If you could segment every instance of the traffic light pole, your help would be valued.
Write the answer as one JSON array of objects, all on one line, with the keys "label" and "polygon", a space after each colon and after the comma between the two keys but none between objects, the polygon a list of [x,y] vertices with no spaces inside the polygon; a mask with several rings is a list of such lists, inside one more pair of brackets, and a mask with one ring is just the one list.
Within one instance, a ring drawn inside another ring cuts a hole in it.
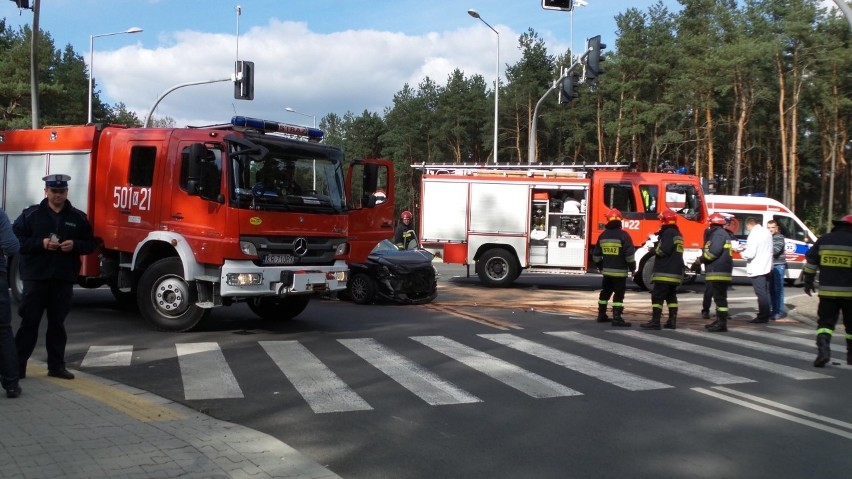
[{"label": "traffic light pole", "polygon": [[582,65],[589,53],[588,49],[571,67],[564,71],[561,77],[555,81],[551,87],[547,90],[537,102],[533,113],[532,122],[530,126],[528,145],[528,163],[532,164],[537,162],[536,154],[537,148],[537,122],[539,109],[548,95],[560,87],[563,81],[569,81],[575,67]]}]

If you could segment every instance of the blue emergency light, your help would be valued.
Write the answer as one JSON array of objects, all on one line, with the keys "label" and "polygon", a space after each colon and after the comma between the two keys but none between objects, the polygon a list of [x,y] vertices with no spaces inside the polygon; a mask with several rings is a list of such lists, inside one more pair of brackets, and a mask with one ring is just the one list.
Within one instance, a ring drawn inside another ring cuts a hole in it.
[{"label": "blue emergency light", "polygon": [[267,132],[276,132],[299,136],[307,137],[311,141],[316,142],[321,141],[324,136],[324,132],[319,129],[259,119],[240,116],[236,116],[231,119],[231,125],[238,127],[242,127],[255,129]]}]

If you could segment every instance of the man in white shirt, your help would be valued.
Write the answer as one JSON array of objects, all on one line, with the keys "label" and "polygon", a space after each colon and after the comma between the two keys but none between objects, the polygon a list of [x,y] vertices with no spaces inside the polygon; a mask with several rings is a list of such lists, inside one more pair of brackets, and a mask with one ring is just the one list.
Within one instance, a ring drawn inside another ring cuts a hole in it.
[{"label": "man in white shirt", "polygon": [[754,291],[757,297],[758,305],[758,313],[756,318],[749,323],[766,323],[770,320],[771,314],[770,294],[771,274],[773,258],[773,241],[771,233],[753,217],[749,217],[745,224],[748,235],[745,249],[741,251],[741,257],[747,261],[746,271],[747,276],[751,278]]}]

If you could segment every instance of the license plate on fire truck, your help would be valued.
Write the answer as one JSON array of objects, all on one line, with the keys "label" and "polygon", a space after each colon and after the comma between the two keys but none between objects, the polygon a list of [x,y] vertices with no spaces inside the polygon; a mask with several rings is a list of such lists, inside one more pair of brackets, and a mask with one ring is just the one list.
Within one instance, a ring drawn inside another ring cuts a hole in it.
[{"label": "license plate on fire truck", "polygon": [[296,259],[295,256],[288,254],[270,254],[263,256],[262,261],[263,265],[288,265],[295,264]]}]

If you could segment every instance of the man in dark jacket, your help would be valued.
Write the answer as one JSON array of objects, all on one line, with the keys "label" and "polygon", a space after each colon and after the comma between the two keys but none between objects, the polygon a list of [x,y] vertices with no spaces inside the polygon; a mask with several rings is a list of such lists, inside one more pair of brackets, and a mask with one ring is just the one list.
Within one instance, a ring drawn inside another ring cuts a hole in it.
[{"label": "man in dark jacket", "polygon": [[80,256],[92,253],[98,245],[85,213],[73,207],[67,199],[69,175],[54,174],[44,177],[46,198],[40,203],[26,208],[14,222],[13,230],[20,242],[20,255],[19,270],[23,285],[23,294],[18,313],[22,320],[15,338],[18,352],[20,378],[26,377],[26,364],[36,345],[41,318],[46,310],[47,322],[46,340],[48,376],[71,379],[75,376],[66,369],[64,356],[67,337],[63,322],[70,309],[74,285],[77,281],[81,265]]},{"label": "man in dark jacket", "polygon": [[676,324],[678,309],[676,290],[682,281],[684,264],[683,259],[684,243],[683,238],[677,226],[677,213],[668,208],[660,212],[661,226],[655,251],[655,261],[652,271],[651,282],[653,286],[651,295],[652,301],[652,319],[648,322],[639,326],[644,329],[661,330],[660,322],[662,314],[663,302],[667,304],[669,313],[667,322],[662,326],[668,329],[676,329]]},{"label": "man in dark jacket", "polygon": [[784,282],[786,274],[786,256],[785,237],[779,230],[779,224],[774,220],[767,221],[767,228],[772,235],[773,243],[773,259],[770,288],[771,317],[772,321],[786,317],[784,302]]},{"label": "man in dark jacket", "polygon": [[606,312],[611,295],[613,300],[613,311],[612,326],[621,327],[630,327],[631,323],[624,321],[622,315],[628,272],[632,273],[636,270],[635,257],[635,248],[629,235],[622,228],[622,216],[619,210],[613,208],[605,216],[607,223],[604,231],[599,237],[592,254],[592,260],[601,272],[603,276],[602,285],[598,303],[598,322],[609,322]]},{"label": "man in dark jacket", "polygon": [[731,234],[725,228],[726,220],[723,215],[717,212],[709,216],[710,228],[706,236],[702,256],[702,262],[705,266],[705,280],[711,289],[713,299],[716,305],[716,318],[714,322],[704,326],[709,332],[726,332],[728,315],[727,290],[732,281],[733,262],[731,255]]},{"label": "man in dark jacket", "polygon": [[832,231],[819,238],[806,254],[806,263],[803,270],[804,284],[804,292],[810,296],[815,289],[815,277],[818,269],[820,273],[820,278],[817,332],[818,355],[814,362],[814,367],[822,367],[831,360],[830,353],[831,338],[840,313],[842,312],[846,334],[847,354],[847,364],[852,365],[852,311],[852,213],[832,222],[835,226]]},{"label": "man in dark jacket", "polygon": [[8,281],[7,276],[7,256],[17,255],[19,248],[19,242],[12,230],[12,225],[5,211],[0,210],[0,380],[8,398],[17,398],[22,393],[19,383],[19,370],[15,342],[11,324],[11,312]]}]

